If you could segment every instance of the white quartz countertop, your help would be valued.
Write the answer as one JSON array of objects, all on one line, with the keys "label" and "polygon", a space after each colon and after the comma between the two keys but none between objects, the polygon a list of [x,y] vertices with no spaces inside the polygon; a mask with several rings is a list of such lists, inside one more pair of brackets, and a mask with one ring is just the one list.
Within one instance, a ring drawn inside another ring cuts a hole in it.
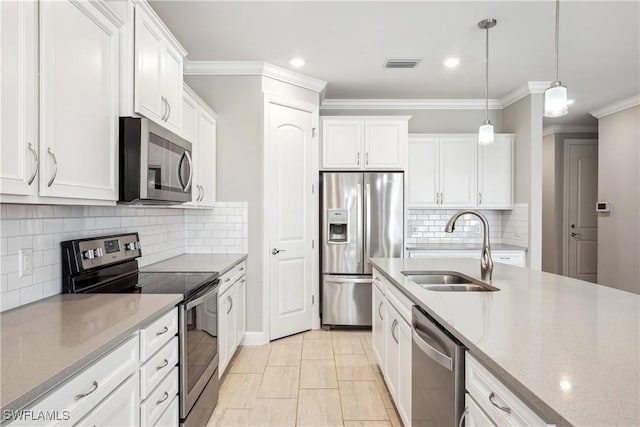
[{"label": "white quartz countertop", "polygon": [[640,426],[640,296],[635,294],[552,274],[501,264],[495,264],[491,284],[501,290],[494,292],[437,292],[424,290],[403,275],[401,271],[455,271],[480,279],[480,268],[478,260],[406,258],[386,259],[377,258],[370,260],[394,285],[425,310],[463,343],[476,357],[548,422],[560,425],[591,426]]},{"label": "white quartz countertop", "polygon": [[181,294],[60,294],[0,314],[1,343],[0,358],[1,362],[0,399],[3,411],[21,409],[60,383],[124,341],[134,332],[166,312],[182,300]]},{"label": "white quartz countertop", "polygon": [[191,272],[218,273],[221,275],[239,263],[247,259],[247,254],[184,254],[140,268],[141,272]]},{"label": "white quartz countertop", "polygon": [[[409,251],[429,251],[452,250],[475,250],[480,251],[483,245],[479,243],[416,243],[414,244],[408,244],[406,249]],[[498,243],[492,243],[490,246],[491,250],[512,250],[527,251],[527,248],[513,245]]]}]

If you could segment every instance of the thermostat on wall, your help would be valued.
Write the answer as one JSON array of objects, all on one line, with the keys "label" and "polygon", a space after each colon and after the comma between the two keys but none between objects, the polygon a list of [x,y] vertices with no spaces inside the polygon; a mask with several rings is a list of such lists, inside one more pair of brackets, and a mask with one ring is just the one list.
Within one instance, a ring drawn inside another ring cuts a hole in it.
[{"label": "thermostat on wall", "polygon": [[596,202],[596,212],[610,212],[610,203],[608,202]]}]

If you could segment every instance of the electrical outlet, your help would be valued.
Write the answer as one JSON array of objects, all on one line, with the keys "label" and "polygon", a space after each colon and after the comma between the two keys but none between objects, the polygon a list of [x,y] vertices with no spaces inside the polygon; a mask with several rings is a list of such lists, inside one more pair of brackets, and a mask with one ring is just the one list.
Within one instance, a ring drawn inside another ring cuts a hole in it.
[{"label": "electrical outlet", "polygon": [[23,277],[31,275],[33,271],[33,258],[32,249],[21,249],[20,252],[20,277]]}]

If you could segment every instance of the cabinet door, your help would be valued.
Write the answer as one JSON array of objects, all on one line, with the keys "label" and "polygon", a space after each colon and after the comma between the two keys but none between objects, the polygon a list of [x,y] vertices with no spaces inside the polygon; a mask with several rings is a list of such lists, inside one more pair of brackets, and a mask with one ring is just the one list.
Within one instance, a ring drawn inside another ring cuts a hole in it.
[{"label": "cabinet door", "polygon": [[410,325],[400,317],[396,331],[396,336],[398,337],[399,363],[399,382],[397,392],[396,407],[404,425],[408,426],[411,425],[411,411],[412,367],[412,330]]},{"label": "cabinet door", "polygon": [[408,151],[407,204],[409,208],[413,208],[438,207],[438,199],[437,194],[439,190],[439,137],[421,136],[416,135],[409,138],[408,147]]},{"label": "cabinet door", "polygon": [[510,135],[496,135],[493,145],[483,145],[478,147],[478,194],[477,207],[483,209],[511,209],[513,206],[513,137]]},{"label": "cabinet door", "polygon": [[364,163],[364,122],[361,120],[339,120],[325,119],[322,123],[322,142],[323,158],[322,167],[326,169],[359,169],[363,167]]},{"label": "cabinet door", "polygon": [[76,425],[83,426],[131,426],[140,425],[140,419],[139,378],[137,373],[130,377],[117,389],[101,402],[84,418]]},{"label": "cabinet door", "polygon": [[167,113],[164,126],[176,133],[180,133],[182,125],[183,84],[183,59],[180,53],[173,48],[166,40],[163,44],[162,53],[161,91],[161,95],[165,97],[167,109]]},{"label": "cabinet door", "polygon": [[476,203],[476,154],[477,140],[476,136],[466,136],[449,136],[441,137],[440,141],[440,207],[455,208],[474,207]]},{"label": "cabinet door", "polygon": [[194,160],[196,157],[196,148],[195,150],[197,131],[197,124],[198,104],[197,100],[193,97],[189,91],[185,89],[183,93],[182,115],[183,114],[182,126],[180,135],[185,139],[193,144],[193,152]]},{"label": "cabinet door", "polygon": [[406,160],[407,145],[408,133],[406,120],[367,120],[365,123],[364,139],[365,163],[365,168],[376,169],[404,169]]},{"label": "cabinet door", "polygon": [[378,288],[377,286],[373,285],[372,292],[372,347],[374,356],[381,370],[384,372],[385,368],[385,317],[386,306],[384,296]]},{"label": "cabinet door", "polygon": [[216,120],[205,109],[199,109],[197,124],[197,143],[198,147],[197,154],[195,161],[197,165],[197,182],[201,187],[203,195],[199,205],[211,205],[215,202],[216,194]]},{"label": "cabinet door", "polygon": [[37,81],[37,42],[38,21],[35,1],[0,1],[0,62],[1,66],[0,77],[0,103],[2,114],[0,122],[0,188],[3,194],[32,195],[37,193],[38,154]]},{"label": "cabinet door", "polygon": [[40,2],[40,57],[41,61],[40,78],[41,85],[40,122],[40,194],[46,196],[107,200],[117,200],[116,177],[116,162],[118,135],[119,69],[119,56],[118,27],[102,13],[98,6],[88,2],[59,1],[55,2]]},{"label": "cabinet door", "polygon": [[244,338],[246,331],[246,277],[243,277],[238,281],[237,290],[237,345],[241,344]]},{"label": "cabinet door", "polygon": [[147,15],[142,8],[137,7],[135,13],[135,112],[162,124],[162,119],[166,112],[166,107],[161,100],[161,75],[164,41],[161,31]]},{"label": "cabinet door", "polygon": [[400,352],[398,329],[399,324],[402,320],[400,316],[393,306],[385,301],[386,307],[386,318],[384,323],[385,327],[385,364],[384,375],[389,391],[395,402],[398,402],[398,395],[400,380],[401,369],[400,365],[402,362]]},{"label": "cabinet door", "polygon": [[236,340],[237,319],[236,310],[236,288],[234,284],[218,298],[219,332],[218,336],[219,344],[219,378],[223,374],[235,351],[237,345]]}]

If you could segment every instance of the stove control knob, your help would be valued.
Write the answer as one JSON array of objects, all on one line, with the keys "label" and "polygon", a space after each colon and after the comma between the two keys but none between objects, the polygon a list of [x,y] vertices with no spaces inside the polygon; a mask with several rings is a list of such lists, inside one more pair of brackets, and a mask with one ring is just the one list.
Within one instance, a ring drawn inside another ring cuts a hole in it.
[{"label": "stove control knob", "polygon": [[94,251],[93,249],[89,249],[89,250],[83,252],[83,257],[86,259],[90,260],[94,258]]},{"label": "stove control knob", "polygon": [[132,241],[134,242],[126,243],[125,246],[125,250],[127,251],[131,251],[140,249],[140,243],[136,241]]},{"label": "stove control knob", "polygon": [[103,249],[98,247],[99,248],[94,249],[94,256],[98,258],[103,256],[104,254]]}]

